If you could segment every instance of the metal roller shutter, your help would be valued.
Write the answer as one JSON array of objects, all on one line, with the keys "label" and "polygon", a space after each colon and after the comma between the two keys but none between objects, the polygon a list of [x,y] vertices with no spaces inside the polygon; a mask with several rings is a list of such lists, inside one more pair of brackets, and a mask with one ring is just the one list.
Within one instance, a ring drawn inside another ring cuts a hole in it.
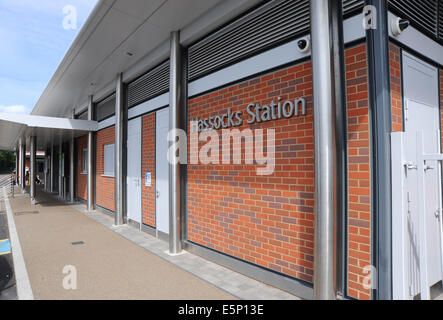
[{"label": "metal roller shutter", "polygon": [[128,108],[130,108],[161,94],[165,92],[169,91],[169,81],[170,65],[168,60],[153,69],[134,81],[128,84],[127,97],[127,104]]}]

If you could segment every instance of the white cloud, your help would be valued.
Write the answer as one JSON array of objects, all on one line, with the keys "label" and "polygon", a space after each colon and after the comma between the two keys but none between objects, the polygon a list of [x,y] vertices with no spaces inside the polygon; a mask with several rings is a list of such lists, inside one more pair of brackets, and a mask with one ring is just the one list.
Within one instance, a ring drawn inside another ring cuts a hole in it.
[{"label": "white cloud", "polygon": [[29,114],[29,109],[23,105],[18,105],[4,106],[0,105],[0,113],[19,114]]}]

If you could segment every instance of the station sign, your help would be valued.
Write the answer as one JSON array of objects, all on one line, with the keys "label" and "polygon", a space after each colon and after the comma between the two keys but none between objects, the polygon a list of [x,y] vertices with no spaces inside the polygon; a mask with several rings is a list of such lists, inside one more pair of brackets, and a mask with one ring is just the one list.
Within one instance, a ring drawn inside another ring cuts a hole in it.
[{"label": "station sign", "polygon": [[[261,105],[257,103],[251,103],[247,105],[246,112],[248,115],[247,123],[250,124],[265,122],[302,115],[306,116],[306,102],[304,98],[298,98],[294,100],[287,100],[282,102],[280,96],[277,101],[273,100],[267,105]],[[242,111],[232,112],[231,108],[228,108],[227,112],[223,114],[203,119],[195,118],[191,118],[191,122],[193,121],[197,122],[198,132],[206,130],[215,129],[215,130],[224,129],[241,126],[243,124]]]}]

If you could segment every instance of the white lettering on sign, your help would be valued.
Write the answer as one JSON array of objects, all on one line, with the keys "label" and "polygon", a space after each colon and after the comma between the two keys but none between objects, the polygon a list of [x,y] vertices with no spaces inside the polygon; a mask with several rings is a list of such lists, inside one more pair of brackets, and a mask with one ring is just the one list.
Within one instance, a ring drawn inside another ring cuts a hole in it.
[{"label": "white lettering on sign", "polygon": [[[247,107],[246,111],[249,116],[247,123],[250,124],[264,122],[281,119],[282,118],[290,118],[294,116],[306,115],[306,102],[304,98],[300,98],[293,100],[287,100],[283,102],[279,96],[276,103],[273,99],[270,104],[261,106],[260,104],[250,103]],[[198,132],[213,129],[217,130],[240,126],[243,124],[242,111],[232,112],[230,107],[228,108],[227,113],[199,120],[199,117],[191,118],[191,122],[194,121],[198,123]]]}]

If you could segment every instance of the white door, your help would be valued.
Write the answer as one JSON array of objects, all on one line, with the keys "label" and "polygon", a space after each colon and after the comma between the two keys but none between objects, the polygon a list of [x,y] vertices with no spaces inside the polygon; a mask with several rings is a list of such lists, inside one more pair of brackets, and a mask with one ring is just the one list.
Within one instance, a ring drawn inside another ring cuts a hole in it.
[{"label": "white door", "polygon": [[141,187],[141,132],[142,128],[141,121],[141,117],[128,121],[127,153],[127,215],[130,220],[141,223],[141,214],[142,216],[141,205],[142,200],[141,197],[142,192]]},{"label": "white door", "polygon": [[168,147],[168,142],[167,138],[169,130],[169,107],[156,112],[156,191],[156,224],[157,230],[163,233],[169,234],[169,164],[167,159]]},{"label": "white door", "polygon": [[[439,138],[439,114],[437,69],[404,52],[403,57],[403,67],[406,141],[405,156],[408,162],[417,163],[417,156],[416,137],[417,131],[423,131],[424,149],[426,153],[440,153]],[[433,169],[427,170],[425,174],[426,227],[427,253],[428,285],[431,286],[441,279],[441,272],[439,223],[435,213],[438,207],[438,184],[440,183],[436,163],[431,163]],[[406,247],[408,280],[410,299],[420,292],[419,254],[420,250],[419,243],[419,221],[417,203],[417,170],[412,168],[407,170],[406,187],[407,214]]]}]

